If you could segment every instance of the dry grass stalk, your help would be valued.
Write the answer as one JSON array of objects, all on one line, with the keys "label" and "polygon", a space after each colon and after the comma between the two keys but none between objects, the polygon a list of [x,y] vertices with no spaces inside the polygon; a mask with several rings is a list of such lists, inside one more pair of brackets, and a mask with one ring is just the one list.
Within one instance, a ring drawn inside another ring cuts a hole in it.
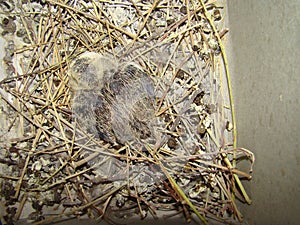
[{"label": "dry grass stalk", "polygon": [[[8,60],[6,64],[13,68],[12,74],[0,81],[1,99],[6,105],[8,126],[1,139],[6,138],[8,143],[0,145],[6,150],[5,155],[11,159],[0,162],[7,165],[8,175],[1,174],[3,190],[10,209],[21,197],[21,203],[15,214],[8,214],[5,219],[10,223],[20,218],[24,207],[32,206],[33,212],[29,215],[34,224],[43,224],[69,216],[97,218],[106,220],[110,224],[114,223],[108,215],[113,215],[116,219],[133,215],[136,209],[141,218],[145,217],[148,211],[156,219],[156,210],[165,210],[183,214],[187,221],[191,221],[191,213],[199,217],[199,222],[205,224],[212,220],[227,223],[241,221],[242,217],[236,205],[236,196],[240,196],[247,203],[252,203],[241,183],[240,178],[252,179],[249,174],[237,168],[237,160],[241,157],[246,157],[252,162],[250,172],[254,161],[254,156],[250,151],[236,147],[236,127],[228,64],[222,42],[228,30],[223,28],[220,16],[224,6],[222,1],[183,1],[179,3],[175,1],[156,1],[152,3],[141,1],[94,1],[88,2],[46,0],[39,12],[33,13],[35,5],[30,3],[30,7],[21,4],[16,14],[17,22],[24,30],[24,46],[19,45],[10,53],[17,61],[17,65]],[[124,145],[107,143],[86,130],[79,118],[75,118],[72,109],[72,102],[74,91],[70,83],[71,75],[69,73],[72,62],[85,52],[98,52],[120,62],[132,61],[140,66],[153,79],[156,96],[156,117],[160,124],[156,131],[160,134],[154,144],[144,143],[140,147],[131,142]],[[60,211],[54,216],[43,215],[43,210],[55,206]],[[115,171],[111,173],[102,172],[105,167],[109,171]],[[231,132],[229,124],[234,127]],[[15,186],[14,191],[9,185]]]}]

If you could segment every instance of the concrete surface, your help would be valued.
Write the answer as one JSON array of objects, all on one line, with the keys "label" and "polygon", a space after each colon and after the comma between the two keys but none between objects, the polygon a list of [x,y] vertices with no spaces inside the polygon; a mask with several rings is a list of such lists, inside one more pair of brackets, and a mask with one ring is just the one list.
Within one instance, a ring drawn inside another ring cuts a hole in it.
[{"label": "concrete surface", "polygon": [[252,150],[255,154],[257,160],[254,168],[253,181],[246,186],[253,201],[251,206],[244,206],[241,210],[245,217],[245,224],[258,225],[300,224],[300,151],[299,147],[300,141],[300,106],[299,102],[300,94],[300,70],[299,66],[300,52],[300,1],[296,0],[283,1],[267,0],[262,1],[258,0],[245,1],[235,0],[228,0],[228,10],[230,34],[230,62],[236,110],[238,134],[238,145]]}]

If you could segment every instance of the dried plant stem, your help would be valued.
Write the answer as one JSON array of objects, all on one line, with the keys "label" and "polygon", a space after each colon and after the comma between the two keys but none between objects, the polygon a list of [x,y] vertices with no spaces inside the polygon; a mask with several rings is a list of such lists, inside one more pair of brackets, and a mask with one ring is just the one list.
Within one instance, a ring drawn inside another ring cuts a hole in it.
[{"label": "dried plant stem", "polygon": [[62,170],[69,162],[70,161],[65,161],[67,162],[62,163],[62,165],[52,174],[41,183],[43,185],[47,182]]},{"label": "dried plant stem", "polygon": [[73,163],[73,165],[72,165],[74,168],[75,170],[78,166],[79,167],[83,165],[93,159],[99,155],[99,153],[97,152],[95,152],[91,154],[87,157],[77,162]]},{"label": "dried plant stem", "polygon": [[[231,112],[231,116],[233,127],[233,146],[235,150],[237,146],[236,123],[233,96],[231,85],[231,81],[228,64],[227,58],[223,44],[218,32],[217,31],[208,13],[205,5],[203,2],[203,0],[199,0],[203,8],[204,12],[204,14],[210,25],[217,40],[222,54],[225,71],[226,76],[227,80],[227,84],[229,95],[230,104]],[[251,204],[251,200],[247,194],[238,176],[235,173],[234,177],[236,181],[238,186],[242,192],[243,196],[248,204]],[[231,169],[236,166],[235,165],[236,154],[234,151],[233,156],[234,160],[233,161],[233,167],[227,157],[225,155],[224,160],[225,162],[229,167]]]},{"label": "dried plant stem", "polygon": [[18,180],[21,178],[18,177],[10,176],[2,174],[0,174],[0,178],[11,180]]},{"label": "dried plant stem", "polygon": [[50,3],[50,4],[57,5],[58,5],[69,10],[71,10],[77,13],[82,15],[86,18],[94,20],[95,22],[99,22],[106,26],[107,25],[113,29],[118,31],[124,34],[133,39],[135,38],[135,35],[132,34],[124,30],[119,27],[107,22],[108,21],[103,20],[99,20],[99,19],[89,14],[76,9],[65,4],[61,3],[57,1],[46,1]]},{"label": "dried plant stem", "polygon": [[134,44],[134,43],[138,38],[145,26],[147,22],[148,21],[151,14],[154,9],[155,11],[155,9],[160,1],[161,0],[156,0],[152,5],[150,9],[148,10],[147,15],[144,19],[143,23],[142,24],[138,30],[138,31],[134,39],[133,40],[132,44]]},{"label": "dried plant stem", "polygon": [[173,188],[173,189],[182,199],[192,210],[202,222],[206,225],[208,225],[208,223],[206,219],[202,216],[190,200],[179,186],[166,169],[161,162],[156,153],[157,151],[158,150],[154,151],[150,148],[151,147],[146,145],[145,147],[147,148],[149,152],[155,160],[157,165],[159,165],[159,166],[169,181]]},{"label": "dried plant stem", "polygon": [[103,201],[108,198],[121,189],[127,184],[125,183],[124,183],[118,187],[115,188],[107,193],[92,201],[82,206],[78,207],[74,209],[69,212],[54,216],[49,217],[44,220],[32,223],[32,225],[37,225],[49,223],[53,221],[63,217],[64,216],[70,216],[85,209],[94,205],[97,205],[98,203]]},{"label": "dried plant stem", "polygon": [[229,95],[230,104],[231,112],[233,127],[233,138],[234,148],[238,147],[237,146],[236,124],[235,115],[234,103],[233,99],[233,95],[231,86],[231,81],[229,69],[228,64],[227,56],[225,52],[225,49],[222,43],[222,41],[218,32],[210,16],[204,3],[203,4],[203,0],[199,0],[201,4],[204,11],[204,14],[210,25],[212,29],[214,34],[217,39],[221,52],[223,60],[224,67],[227,80],[227,83]]},{"label": "dried plant stem", "polygon": [[160,162],[160,166],[164,173],[167,177],[174,189],[177,193],[187,204],[197,216],[205,225],[209,225],[207,221],[199,212],[196,208],[183,191],[178,185],[174,179],[172,177],[165,169],[161,164]]},{"label": "dried plant stem", "polygon": [[28,155],[26,159],[25,164],[23,168],[22,173],[18,181],[15,189],[16,191],[14,198],[17,199],[18,199],[20,193],[22,182],[23,184],[23,179],[25,174],[27,170],[27,168],[30,158],[32,154],[30,153],[28,153]]},{"label": "dried plant stem", "polygon": [[135,193],[136,191],[136,196],[135,196],[138,206],[139,212],[141,219],[145,218],[145,215],[143,213],[143,209],[142,211],[140,196],[139,198],[138,191],[136,185],[134,185]]},{"label": "dried plant stem", "polygon": [[[237,174],[233,174],[234,177],[236,182],[237,182],[238,186],[240,189],[246,202],[249,204],[252,202],[245,190]],[[224,152],[221,151],[221,155],[222,155],[224,161],[230,170],[232,171],[234,168]],[[221,149],[221,147],[219,143],[217,141],[212,134],[212,133],[209,128],[207,131],[209,135],[217,146],[217,147]],[[233,151],[236,152],[236,150]],[[250,176],[249,178],[251,178]]]}]

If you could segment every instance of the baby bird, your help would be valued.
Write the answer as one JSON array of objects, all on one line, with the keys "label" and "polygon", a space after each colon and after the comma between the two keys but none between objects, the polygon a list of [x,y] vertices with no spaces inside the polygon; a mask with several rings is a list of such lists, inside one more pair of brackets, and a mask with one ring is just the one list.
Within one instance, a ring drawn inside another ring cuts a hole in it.
[{"label": "baby bird", "polygon": [[145,71],[138,65],[134,63],[123,63],[119,64],[100,54],[92,52],[88,52],[81,55],[72,62],[70,66],[70,85],[74,92],[74,96],[72,102],[73,111],[80,124],[87,132],[92,134],[96,137],[104,140],[113,144],[119,143],[124,144],[128,142],[142,142],[154,138],[155,114],[155,96],[153,84],[151,79]]}]

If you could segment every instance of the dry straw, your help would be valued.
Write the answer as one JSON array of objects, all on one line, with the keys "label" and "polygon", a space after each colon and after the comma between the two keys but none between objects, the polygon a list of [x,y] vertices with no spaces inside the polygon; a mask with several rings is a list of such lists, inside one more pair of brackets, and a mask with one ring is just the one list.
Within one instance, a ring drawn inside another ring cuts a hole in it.
[{"label": "dry straw", "polygon": [[[1,17],[8,19],[2,26],[2,35],[9,41],[13,40],[12,48],[6,48],[5,65],[8,74],[0,81],[2,108],[1,115],[1,161],[2,166],[1,181],[3,202],[6,211],[1,224],[11,224],[24,217],[34,224],[44,224],[64,218],[85,218],[102,219],[111,224],[118,224],[121,219],[136,215],[144,219],[149,213],[156,219],[162,212],[164,219],[180,214],[188,221],[196,219],[201,225],[216,221],[229,224],[242,222],[242,216],[236,204],[237,199],[250,205],[251,201],[243,187],[240,179],[251,179],[251,175],[237,168],[240,160],[250,160],[252,169],[254,157],[250,151],[236,146],[237,140],[234,106],[227,60],[223,44],[228,30],[224,26],[225,3],[221,1],[167,1],[162,0],[150,1],[58,1],[46,0],[39,3],[24,3],[18,2],[0,3],[2,12]],[[71,109],[75,91],[71,84],[70,64],[85,52],[97,52],[122,65],[129,62],[139,66],[152,79],[155,96],[156,140],[149,142],[137,140],[137,144],[130,142],[123,144],[106,142],[87,130]]]}]

